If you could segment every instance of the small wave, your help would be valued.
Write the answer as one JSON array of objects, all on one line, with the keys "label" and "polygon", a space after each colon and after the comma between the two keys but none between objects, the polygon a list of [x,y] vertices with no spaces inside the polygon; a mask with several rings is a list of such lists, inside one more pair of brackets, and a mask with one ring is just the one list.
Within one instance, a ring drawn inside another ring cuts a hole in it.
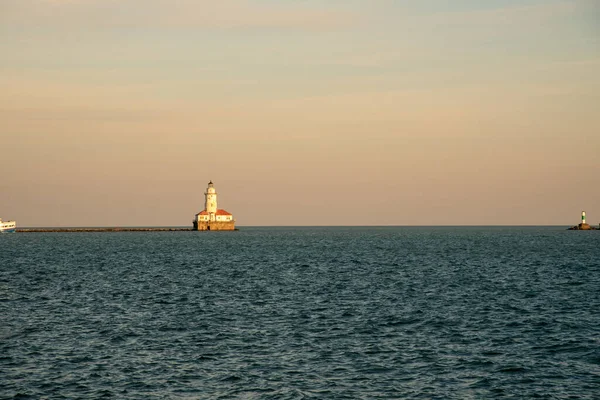
[{"label": "small wave", "polygon": [[233,383],[241,381],[243,379],[239,376],[235,375],[231,375],[219,380],[222,382]]},{"label": "small wave", "polygon": [[511,374],[518,373],[523,373],[527,371],[527,369],[523,367],[517,366],[506,366],[508,367],[503,367],[496,370],[496,372]]}]

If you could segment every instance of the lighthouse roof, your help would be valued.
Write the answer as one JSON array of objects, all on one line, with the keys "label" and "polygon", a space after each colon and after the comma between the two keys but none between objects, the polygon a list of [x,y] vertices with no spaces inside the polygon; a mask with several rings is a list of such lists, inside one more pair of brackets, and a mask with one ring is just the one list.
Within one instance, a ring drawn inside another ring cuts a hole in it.
[{"label": "lighthouse roof", "polygon": [[[228,211],[222,209],[218,209],[215,213],[215,215],[232,215],[231,213],[227,212]],[[208,215],[210,214],[206,211],[208,210],[204,210],[195,215]]]}]

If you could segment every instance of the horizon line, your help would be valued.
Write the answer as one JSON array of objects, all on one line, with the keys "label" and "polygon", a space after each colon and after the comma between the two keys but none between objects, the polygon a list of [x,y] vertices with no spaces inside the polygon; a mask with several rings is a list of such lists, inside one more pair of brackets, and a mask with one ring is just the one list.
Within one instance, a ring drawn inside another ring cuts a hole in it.
[{"label": "horizon line", "polygon": [[[312,228],[343,227],[433,227],[551,227],[576,226],[569,224],[484,224],[450,224],[430,225],[426,224],[420,225],[403,225],[399,224],[389,225],[376,225],[378,224],[368,225],[363,225],[236,225],[236,228]],[[50,229],[55,228],[59,229],[80,228],[188,228],[192,228],[187,225],[107,225],[97,226],[87,225],[49,226],[18,226],[17,229]]]}]

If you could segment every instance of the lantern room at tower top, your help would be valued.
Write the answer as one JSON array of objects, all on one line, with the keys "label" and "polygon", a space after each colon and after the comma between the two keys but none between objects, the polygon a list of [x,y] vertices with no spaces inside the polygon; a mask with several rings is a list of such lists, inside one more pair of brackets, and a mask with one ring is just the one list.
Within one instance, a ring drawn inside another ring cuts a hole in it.
[{"label": "lantern room at tower top", "polygon": [[193,223],[193,229],[206,231],[213,230],[235,230],[235,221],[232,214],[223,209],[218,209],[217,197],[217,193],[212,181],[209,181],[205,194],[205,205],[204,210],[196,214]]}]

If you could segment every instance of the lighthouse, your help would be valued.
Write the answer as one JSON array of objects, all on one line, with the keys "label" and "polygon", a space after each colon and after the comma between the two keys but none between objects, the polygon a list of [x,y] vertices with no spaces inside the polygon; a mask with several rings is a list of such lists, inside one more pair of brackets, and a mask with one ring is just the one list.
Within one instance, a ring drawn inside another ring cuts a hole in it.
[{"label": "lighthouse", "polygon": [[586,212],[582,210],[581,215],[581,223],[577,225],[570,228],[568,229],[571,230],[600,230],[600,227],[597,228],[589,225],[586,221]]},{"label": "lighthouse", "polygon": [[235,221],[232,214],[223,209],[219,209],[217,204],[217,193],[212,181],[209,181],[207,189],[204,193],[205,199],[204,206],[204,210],[196,214],[193,223],[193,229],[196,230],[206,231],[217,230],[235,230]]}]

